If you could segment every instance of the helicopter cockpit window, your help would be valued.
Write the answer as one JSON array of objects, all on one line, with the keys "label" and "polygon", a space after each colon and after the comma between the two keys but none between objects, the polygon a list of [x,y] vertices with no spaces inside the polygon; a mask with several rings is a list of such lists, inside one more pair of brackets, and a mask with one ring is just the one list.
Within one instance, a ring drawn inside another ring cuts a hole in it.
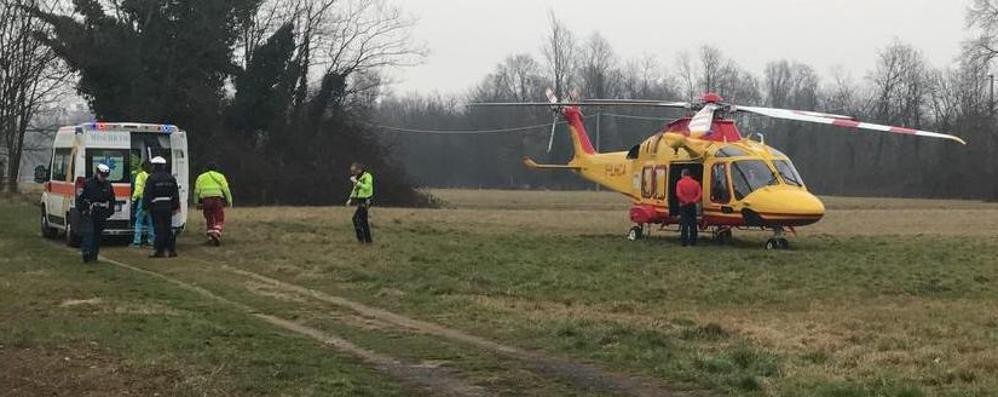
[{"label": "helicopter cockpit window", "polygon": [[715,154],[716,157],[730,157],[745,156],[748,154],[740,149],[736,147],[732,146],[724,146],[716,151]]},{"label": "helicopter cockpit window", "polygon": [[732,182],[735,198],[740,200],[759,188],[769,185],[774,185],[778,184],[776,176],[763,160],[742,160],[732,162],[731,171]]},{"label": "helicopter cockpit window", "polygon": [[768,149],[770,153],[773,157],[781,157],[786,158],[789,156],[787,156],[782,152],[774,148],[770,147]]},{"label": "helicopter cockpit window", "polygon": [[795,186],[803,186],[803,182],[801,177],[793,165],[789,160],[774,160],[773,163],[783,179],[787,184]]},{"label": "helicopter cockpit window", "polygon": [[640,148],[640,144],[637,144],[632,147],[628,152],[626,156],[627,159],[637,159],[639,154]]}]

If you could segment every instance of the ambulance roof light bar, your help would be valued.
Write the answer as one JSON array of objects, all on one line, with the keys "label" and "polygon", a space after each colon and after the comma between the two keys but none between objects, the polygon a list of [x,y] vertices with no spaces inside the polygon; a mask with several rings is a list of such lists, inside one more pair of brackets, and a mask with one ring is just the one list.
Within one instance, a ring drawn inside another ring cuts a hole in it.
[{"label": "ambulance roof light bar", "polygon": [[79,127],[74,130],[78,134],[82,134],[84,130],[95,131],[109,131],[107,130],[117,131],[124,130],[138,132],[157,132],[169,134],[179,131],[175,125],[169,124],[126,123],[116,123],[96,122],[83,123],[82,128]]}]

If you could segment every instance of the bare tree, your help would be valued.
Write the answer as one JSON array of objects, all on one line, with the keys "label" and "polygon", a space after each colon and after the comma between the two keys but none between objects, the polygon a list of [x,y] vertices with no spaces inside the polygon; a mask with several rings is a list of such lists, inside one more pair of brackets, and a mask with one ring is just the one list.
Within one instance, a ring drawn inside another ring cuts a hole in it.
[{"label": "bare tree", "polygon": [[554,92],[560,98],[565,98],[572,88],[577,67],[578,48],[574,35],[555,15],[553,11],[549,14],[550,24],[550,30],[541,49],[546,61],[551,80],[554,85]]},{"label": "bare tree", "polygon": [[973,0],[967,11],[966,18],[967,27],[974,30],[975,36],[965,44],[966,50],[965,55],[982,60],[986,63],[990,63],[998,54],[998,0]]},{"label": "bare tree", "polygon": [[33,9],[50,10],[57,5],[57,1],[35,0],[4,0],[0,10],[0,143],[7,159],[6,173],[3,177],[8,192],[16,192],[20,165],[25,145],[25,136],[37,114],[44,108],[53,104],[59,92],[71,75],[58,60],[54,52],[40,41],[39,32],[47,27],[32,13]]},{"label": "bare tree", "polygon": [[240,25],[240,31],[239,46],[242,52],[237,54],[241,61],[244,68],[248,65],[249,60],[253,58],[256,49],[263,45],[269,36],[275,32],[282,24],[295,18],[295,14],[298,4],[298,0],[274,0],[261,3],[254,14],[244,23]]},{"label": "bare tree", "polygon": [[679,78],[682,85],[683,93],[688,101],[694,101],[701,92],[697,92],[697,76],[698,72],[693,62],[689,52],[683,51],[677,54],[676,65]]},{"label": "bare tree", "polygon": [[312,83],[329,74],[341,76],[343,83],[354,83],[349,87],[343,87],[349,95],[379,88],[387,82],[379,71],[385,68],[415,65],[428,53],[424,46],[416,42],[411,34],[417,20],[404,14],[400,8],[385,0],[265,0],[243,28],[241,40],[243,63],[247,62],[262,43],[281,26],[290,22],[294,25],[296,46],[294,62],[299,74],[296,85],[293,105],[296,109],[306,100]]},{"label": "bare tree", "polygon": [[528,54],[519,54],[509,56],[501,63],[497,65],[495,71],[486,77],[473,96],[476,101],[526,101],[543,100],[542,95],[543,85],[540,67],[536,60]]},{"label": "bare tree", "polygon": [[724,58],[720,50],[715,47],[705,45],[700,48],[700,60],[702,73],[700,79],[701,86],[704,91],[708,91],[715,92],[719,91],[718,86],[718,82],[721,78],[720,74],[722,73],[725,67],[724,62]]},{"label": "bare tree", "polygon": [[874,101],[876,112],[876,117],[883,122],[907,125],[920,128],[924,120],[925,100],[930,88],[929,69],[921,53],[913,47],[896,41],[879,53],[879,61],[874,72],[870,76],[874,91]]},{"label": "bare tree", "polygon": [[598,33],[593,33],[588,39],[582,51],[582,59],[579,70],[582,80],[582,87],[584,95],[591,98],[605,98],[615,96],[620,78],[620,72],[617,65],[618,61],[613,49],[607,40]]}]

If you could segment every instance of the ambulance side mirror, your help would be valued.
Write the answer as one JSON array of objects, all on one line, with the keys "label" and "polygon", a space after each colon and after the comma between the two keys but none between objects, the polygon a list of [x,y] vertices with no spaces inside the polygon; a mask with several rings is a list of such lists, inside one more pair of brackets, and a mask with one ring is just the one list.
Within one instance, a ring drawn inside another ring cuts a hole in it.
[{"label": "ambulance side mirror", "polygon": [[34,181],[37,183],[46,183],[49,179],[50,172],[49,168],[43,165],[37,165],[34,170]]}]

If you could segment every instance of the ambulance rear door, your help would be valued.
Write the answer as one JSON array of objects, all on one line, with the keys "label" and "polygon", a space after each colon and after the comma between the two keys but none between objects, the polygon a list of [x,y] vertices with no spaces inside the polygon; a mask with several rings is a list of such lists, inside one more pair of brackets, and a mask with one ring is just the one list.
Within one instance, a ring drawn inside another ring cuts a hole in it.
[{"label": "ambulance rear door", "polygon": [[179,185],[180,207],[180,212],[174,215],[173,220],[173,227],[178,228],[183,228],[187,222],[189,197],[191,185],[190,181],[189,168],[188,143],[185,131],[172,127],[172,132],[170,132],[170,138],[172,153],[171,165],[172,171]]}]

